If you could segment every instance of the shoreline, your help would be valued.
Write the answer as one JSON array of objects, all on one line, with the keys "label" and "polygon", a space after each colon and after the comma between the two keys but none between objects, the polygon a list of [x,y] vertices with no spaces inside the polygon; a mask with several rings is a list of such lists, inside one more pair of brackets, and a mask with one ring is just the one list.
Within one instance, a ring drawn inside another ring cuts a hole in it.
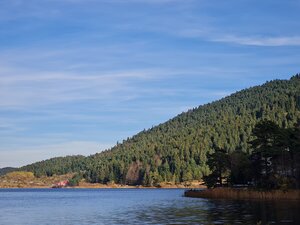
[{"label": "shoreline", "polygon": [[196,180],[191,181],[187,182],[178,183],[170,182],[162,182],[154,186],[133,185],[127,184],[119,184],[112,182],[106,184],[96,183],[88,183],[85,179],[81,179],[77,185],[73,186],[70,185],[69,181],[75,174],[54,175],[49,177],[44,176],[42,177],[35,177],[32,172],[22,171],[15,171],[6,174],[0,177],[0,189],[17,188],[21,189],[24,188],[34,188],[36,189],[41,188],[45,189],[50,188],[74,188],[72,189],[89,188],[101,189],[110,188],[130,189],[137,188],[135,189],[142,188],[170,188],[168,189],[175,188],[185,189],[198,188],[207,188],[202,183],[202,181]]},{"label": "shoreline", "polygon": [[181,184],[175,185],[168,185],[152,186],[132,185],[111,184],[110,184],[88,183],[84,182],[82,183],[81,183],[77,186],[69,186],[58,188],[54,188],[50,185],[28,185],[10,186],[11,185],[0,186],[0,190],[3,189],[86,189],[136,189],[192,189],[201,189],[206,188],[205,186],[201,185],[185,185]]},{"label": "shoreline", "polygon": [[17,188],[22,189],[37,188],[35,189],[42,188],[44,189],[49,188],[54,188],[55,185],[58,188],[71,188],[75,189],[86,188],[96,188],[100,189],[115,188],[123,189],[144,188],[179,188],[183,189],[194,188],[205,188],[207,187],[202,185],[202,181],[195,180],[190,182],[185,182],[176,184],[172,182],[162,182],[155,186],[132,185],[126,184],[119,184],[112,182],[106,184],[96,183],[90,183],[83,179],[77,184],[79,185],[71,186],[68,181],[72,178],[74,174],[56,175],[49,177],[44,176],[42,177],[35,177],[32,172],[20,171],[12,172],[2,176],[0,176],[0,189],[7,188]]},{"label": "shoreline", "polygon": [[190,187],[175,186],[161,187],[154,187],[136,186],[125,186],[121,187],[105,186],[81,186],[71,187],[55,188],[47,186],[33,186],[31,187],[0,187],[0,190],[9,189],[190,189]]},{"label": "shoreline", "polygon": [[187,197],[196,198],[219,199],[243,200],[291,200],[300,201],[300,190],[275,190],[265,191],[246,189],[223,188],[216,188],[212,189],[194,190],[189,190],[185,191],[184,196]]}]

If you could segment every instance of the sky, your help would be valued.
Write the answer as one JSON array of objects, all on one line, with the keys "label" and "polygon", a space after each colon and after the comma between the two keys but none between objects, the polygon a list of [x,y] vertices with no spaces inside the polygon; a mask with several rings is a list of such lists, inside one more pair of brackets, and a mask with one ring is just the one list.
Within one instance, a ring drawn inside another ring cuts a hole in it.
[{"label": "sky", "polygon": [[0,0],[0,167],[12,166],[16,167],[53,157],[78,154],[89,155],[107,149],[142,130],[159,124],[189,109],[227,96],[239,90],[275,79],[287,79],[299,72],[300,54],[300,0],[294,0],[161,0]]}]

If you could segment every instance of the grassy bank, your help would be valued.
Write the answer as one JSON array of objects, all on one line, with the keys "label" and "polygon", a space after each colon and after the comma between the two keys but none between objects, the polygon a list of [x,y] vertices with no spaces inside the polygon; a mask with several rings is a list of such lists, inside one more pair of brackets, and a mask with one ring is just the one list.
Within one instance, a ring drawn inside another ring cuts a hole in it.
[{"label": "grassy bank", "polygon": [[[0,176],[0,188],[50,188],[61,181],[70,180],[75,175],[71,173],[64,175],[54,175],[50,177],[45,176],[41,177],[35,177],[32,172],[20,171],[11,172],[6,174],[7,175]],[[131,185],[117,184],[113,182],[108,184],[92,183],[88,183],[83,179],[76,185],[71,187],[67,186],[69,188],[204,188],[201,181],[186,182],[184,183],[178,184],[167,182],[163,182],[156,186],[147,187],[140,185]]]},{"label": "grassy bank", "polygon": [[46,188],[50,187],[54,184],[59,182],[63,180],[67,180],[71,178],[74,174],[59,175],[61,176],[55,175],[51,177],[38,177],[40,178],[35,177],[33,173],[31,172],[19,171],[15,171],[17,172],[11,172],[3,176],[0,176],[0,188]]},{"label": "grassy bank", "polygon": [[267,191],[263,191],[244,189],[222,188],[213,188],[215,189],[194,190],[190,190],[186,191],[184,195],[187,197],[203,198],[222,199],[228,199],[243,200],[247,199],[247,200],[251,199],[264,200],[296,200],[300,201],[300,190],[290,190],[286,191],[278,190]]}]

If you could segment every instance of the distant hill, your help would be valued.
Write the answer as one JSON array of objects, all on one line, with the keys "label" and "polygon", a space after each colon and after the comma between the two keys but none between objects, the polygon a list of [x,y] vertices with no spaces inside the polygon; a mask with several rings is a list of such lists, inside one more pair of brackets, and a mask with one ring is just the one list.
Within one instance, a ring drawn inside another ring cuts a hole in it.
[{"label": "distant hill", "polygon": [[12,171],[14,172],[9,172],[4,175],[0,176],[0,188],[48,188],[57,183],[63,180],[68,180],[72,178],[72,174],[66,174],[64,175],[47,177],[45,176],[41,178],[36,178],[32,172],[16,171]]},{"label": "distant hill", "polygon": [[34,172],[37,176],[59,174],[64,174],[70,172],[82,172],[88,181],[103,183],[111,182],[133,184],[154,185],[162,181],[177,182],[183,182],[201,178],[209,172],[206,162],[206,154],[212,151],[212,146],[218,146],[226,149],[230,152],[240,149],[246,152],[251,151],[248,143],[251,138],[251,130],[257,122],[263,119],[268,119],[274,121],[282,127],[292,127],[300,117],[300,78],[299,73],[288,80],[276,80],[237,92],[220,100],[194,108],[175,117],[164,123],[139,133],[108,150],[88,157],[78,156],[59,157],[32,164],[20,169]]},{"label": "distant hill", "polygon": [[16,170],[17,168],[10,167],[6,167],[4,168],[0,168],[0,176],[4,175],[8,173]]}]

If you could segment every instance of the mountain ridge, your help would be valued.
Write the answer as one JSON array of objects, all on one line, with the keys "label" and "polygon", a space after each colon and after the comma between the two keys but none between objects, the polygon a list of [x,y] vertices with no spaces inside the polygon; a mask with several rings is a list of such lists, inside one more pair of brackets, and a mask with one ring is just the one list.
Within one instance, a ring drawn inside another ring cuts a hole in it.
[{"label": "mountain ridge", "polygon": [[0,168],[0,176],[4,175],[10,172],[17,170],[17,168],[13,167],[2,167],[4,168]]},{"label": "mountain ridge", "polygon": [[252,129],[258,120],[267,119],[277,122],[281,127],[291,127],[300,117],[300,76],[297,74],[288,80],[278,80],[269,81],[264,84],[248,88],[237,92],[216,101],[199,106],[182,113],[167,121],[149,129],[142,131],[107,150],[87,157],[75,156],[59,157],[35,163],[23,167],[19,169],[34,172],[37,176],[59,174],[64,174],[70,172],[81,172],[88,181],[104,183],[111,182],[131,184],[141,184],[150,185],[163,181],[182,182],[200,178],[204,175],[208,174],[209,170],[206,164],[206,154],[212,151],[213,145],[225,148],[230,152],[239,149],[246,152],[250,151],[249,143]]}]

